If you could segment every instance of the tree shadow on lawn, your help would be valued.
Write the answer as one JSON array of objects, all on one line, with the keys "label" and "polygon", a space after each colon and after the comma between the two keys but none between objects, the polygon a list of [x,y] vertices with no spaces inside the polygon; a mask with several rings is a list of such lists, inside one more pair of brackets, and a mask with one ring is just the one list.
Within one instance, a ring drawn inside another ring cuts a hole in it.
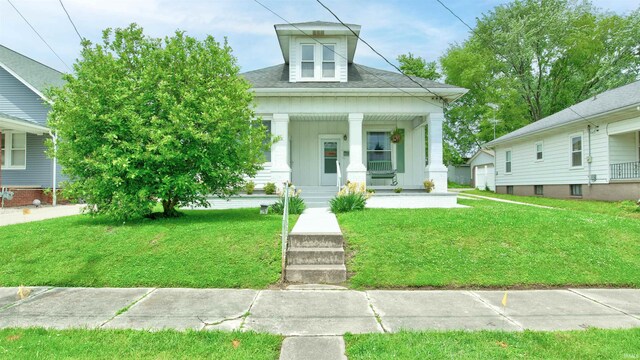
[{"label": "tree shadow on lawn", "polygon": [[203,210],[186,210],[180,211],[182,216],[174,218],[139,218],[124,222],[117,221],[104,216],[93,216],[85,214],[79,219],[77,225],[86,226],[136,227],[142,226],[163,225],[170,225],[174,227],[180,227],[200,224],[229,223],[235,223],[247,225],[249,223],[271,222],[277,220],[281,220],[281,216],[274,214],[261,215],[258,208],[243,208],[241,209]]}]

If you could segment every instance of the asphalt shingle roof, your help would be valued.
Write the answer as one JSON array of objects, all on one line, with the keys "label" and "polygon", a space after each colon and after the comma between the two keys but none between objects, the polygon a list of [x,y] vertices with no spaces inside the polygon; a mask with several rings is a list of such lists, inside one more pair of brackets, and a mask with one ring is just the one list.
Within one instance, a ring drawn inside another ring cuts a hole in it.
[{"label": "asphalt shingle roof", "polygon": [[535,122],[503,136],[484,145],[491,146],[516,138],[521,137],[581,120],[591,118],[600,114],[635,105],[640,105],[640,80],[630,84],[606,91],[602,93],[549,116]]},{"label": "asphalt shingle roof", "polygon": [[[307,88],[416,88],[420,88],[417,84],[410,80],[400,73],[377,69],[353,63],[348,65],[348,82],[289,82],[289,64],[282,64],[247,72],[242,74],[246,80],[250,82],[254,88],[279,88],[284,89]],[[423,86],[429,88],[458,88],[455,86],[441,83],[416,77],[411,77]]]},{"label": "asphalt shingle roof", "polygon": [[28,57],[14,51],[0,44],[0,62],[10,69],[16,74],[33,87],[42,93],[50,86],[58,87],[64,85],[63,73],[38,62]]}]

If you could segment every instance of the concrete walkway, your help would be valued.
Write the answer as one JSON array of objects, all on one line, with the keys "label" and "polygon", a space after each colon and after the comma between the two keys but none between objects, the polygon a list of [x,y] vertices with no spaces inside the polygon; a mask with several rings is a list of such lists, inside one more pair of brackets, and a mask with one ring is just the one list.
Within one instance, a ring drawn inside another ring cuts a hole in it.
[{"label": "concrete walkway", "polygon": [[84,205],[59,205],[55,207],[49,206],[45,206],[38,208],[31,206],[27,207],[11,208],[0,209],[0,226],[43,220],[54,218],[76,215],[80,214]]},{"label": "concrete walkway", "polygon": [[474,194],[464,193],[460,193],[460,198],[467,199],[480,199],[493,201],[506,203],[522,205],[541,208],[552,209],[559,209],[553,207],[535,204],[523,202],[508,200],[499,198],[483,196]]},{"label": "concrete walkway", "polygon": [[316,233],[333,234],[342,234],[335,215],[329,211],[329,208],[323,207],[311,208],[305,209],[302,215],[298,219],[291,232],[291,234],[312,234]]},{"label": "concrete walkway", "polygon": [[345,290],[335,286],[305,286],[294,286],[287,290],[128,288],[31,288],[30,295],[22,300],[17,299],[18,288],[0,288],[0,327],[25,327],[36,326],[58,328],[73,328],[78,327],[99,328],[227,330],[251,330],[293,336],[340,336],[347,332],[356,333],[395,332],[401,330],[494,329],[518,331],[525,329],[542,330],[560,330],[583,329],[588,327],[611,328],[640,327],[640,289],[581,289],[509,291],[506,308],[501,305],[505,291],[395,291],[379,290],[363,291]]}]

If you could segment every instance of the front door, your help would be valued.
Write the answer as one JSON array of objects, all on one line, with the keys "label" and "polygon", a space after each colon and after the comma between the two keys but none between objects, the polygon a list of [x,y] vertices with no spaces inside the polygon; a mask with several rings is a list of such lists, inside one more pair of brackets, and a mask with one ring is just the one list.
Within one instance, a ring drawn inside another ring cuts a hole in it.
[{"label": "front door", "polygon": [[339,139],[321,139],[321,178],[320,183],[324,186],[337,186],[337,164],[339,152]]}]

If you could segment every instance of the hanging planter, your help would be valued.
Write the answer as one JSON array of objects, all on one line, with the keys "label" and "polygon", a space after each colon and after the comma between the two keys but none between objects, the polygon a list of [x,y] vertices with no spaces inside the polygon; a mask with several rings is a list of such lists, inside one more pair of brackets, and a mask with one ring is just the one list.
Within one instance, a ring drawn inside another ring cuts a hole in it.
[{"label": "hanging planter", "polygon": [[391,133],[390,137],[390,141],[393,143],[398,143],[402,141],[402,130],[398,128],[395,128]]}]

